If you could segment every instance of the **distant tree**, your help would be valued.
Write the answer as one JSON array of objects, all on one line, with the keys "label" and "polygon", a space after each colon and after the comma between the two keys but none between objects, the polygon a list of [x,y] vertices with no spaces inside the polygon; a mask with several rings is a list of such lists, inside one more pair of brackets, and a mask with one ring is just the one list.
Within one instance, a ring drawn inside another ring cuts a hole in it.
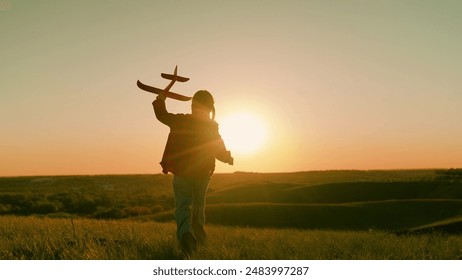
[{"label": "distant tree", "polygon": [[127,217],[127,215],[125,211],[119,208],[111,208],[100,207],[96,208],[98,209],[96,213],[95,213],[92,215],[96,218],[103,219],[119,219]]},{"label": "distant tree", "polygon": [[149,207],[141,206],[132,206],[134,207],[130,207],[123,209],[125,210],[127,215],[130,216],[138,216],[147,215],[151,214],[151,210]]},{"label": "distant tree", "polygon": [[48,201],[37,201],[30,209],[31,213],[36,214],[45,214],[54,213],[59,211],[59,209],[58,205]]},{"label": "distant tree", "polygon": [[86,214],[90,214],[95,212],[97,208],[97,203],[91,199],[83,197],[77,203],[76,207],[75,208],[75,212],[73,213],[85,215]]},{"label": "distant tree", "polygon": [[0,204],[0,214],[9,214],[11,210],[11,205],[8,205]]},{"label": "distant tree", "polygon": [[165,209],[160,205],[156,205],[152,207],[151,210],[152,213],[158,213],[163,211]]}]

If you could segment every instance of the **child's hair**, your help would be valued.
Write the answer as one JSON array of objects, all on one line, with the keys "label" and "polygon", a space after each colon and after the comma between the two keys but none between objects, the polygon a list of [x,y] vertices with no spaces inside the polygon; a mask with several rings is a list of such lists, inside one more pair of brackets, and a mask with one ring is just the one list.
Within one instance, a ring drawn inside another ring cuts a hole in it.
[{"label": "child's hair", "polygon": [[200,104],[205,108],[211,112],[212,112],[212,120],[214,120],[215,116],[215,112],[214,101],[213,96],[208,91],[204,90],[198,90],[194,95],[192,101]]}]

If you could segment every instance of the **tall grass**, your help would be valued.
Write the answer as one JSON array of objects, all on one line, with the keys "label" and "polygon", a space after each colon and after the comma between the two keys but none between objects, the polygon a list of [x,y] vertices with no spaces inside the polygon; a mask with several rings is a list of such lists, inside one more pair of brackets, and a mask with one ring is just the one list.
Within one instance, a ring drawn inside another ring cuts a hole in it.
[{"label": "tall grass", "polygon": [[[263,229],[217,226],[207,226],[209,241],[192,255],[192,259],[265,259],[351,259],[355,260],[372,259],[384,260],[389,259],[462,259],[462,236],[438,234],[408,235],[400,236],[380,231],[342,231],[279,229]],[[182,259],[183,255],[179,249],[175,235],[175,225],[171,223],[137,222],[133,221],[110,221],[79,219],[55,219],[31,217],[0,216],[0,259],[37,259],[42,260],[65,259],[93,260]]]},{"label": "tall grass", "polygon": [[174,259],[182,256],[177,248],[174,237],[175,228],[173,224],[138,223],[118,221],[105,221],[81,219],[72,220],[68,219],[55,219],[31,217],[0,217],[0,259],[69,259],[90,259],[95,260],[104,259],[108,260],[123,259]]},{"label": "tall grass", "polygon": [[393,259],[397,260],[408,259],[462,259],[462,237],[444,235],[437,233],[422,235],[415,235],[399,236],[389,233],[377,231],[337,231],[315,230],[275,229],[258,229],[242,228],[214,227],[209,230],[209,235],[214,237],[212,242],[198,252],[197,258],[220,259],[314,259],[325,260],[335,259],[362,260],[373,259],[386,260]]}]

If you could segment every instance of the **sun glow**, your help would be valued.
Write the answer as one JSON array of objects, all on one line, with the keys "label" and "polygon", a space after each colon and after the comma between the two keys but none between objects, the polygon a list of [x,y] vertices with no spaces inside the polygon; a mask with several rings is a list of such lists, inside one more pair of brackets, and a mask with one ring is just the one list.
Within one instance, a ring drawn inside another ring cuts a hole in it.
[{"label": "sun glow", "polygon": [[220,122],[220,133],[228,149],[234,154],[241,155],[245,155],[257,152],[259,150],[264,146],[267,136],[267,132],[265,124],[259,118],[252,114],[244,112],[240,112],[224,117]]}]

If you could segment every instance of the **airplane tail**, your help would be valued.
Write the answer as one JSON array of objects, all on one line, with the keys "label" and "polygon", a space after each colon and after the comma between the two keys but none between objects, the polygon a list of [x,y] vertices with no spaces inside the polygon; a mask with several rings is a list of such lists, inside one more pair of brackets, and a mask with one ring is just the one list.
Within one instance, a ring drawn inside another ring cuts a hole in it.
[{"label": "airplane tail", "polygon": [[176,65],[174,72],[174,74],[171,74],[161,73],[161,77],[163,77],[165,79],[172,80],[180,82],[185,82],[189,80],[189,78],[180,76],[177,75],[177,67]]}]

